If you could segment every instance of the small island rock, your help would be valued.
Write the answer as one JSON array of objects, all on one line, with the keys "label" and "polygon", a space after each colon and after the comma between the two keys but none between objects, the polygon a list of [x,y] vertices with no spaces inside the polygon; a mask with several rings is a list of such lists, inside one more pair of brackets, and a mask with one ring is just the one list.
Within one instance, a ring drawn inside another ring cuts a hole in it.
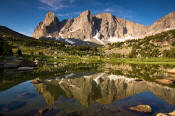
[{"label": "small island rock", "polygon": [[139,105],[131,107],[129,109],[134,111],[147,113],[151,113],[152,111],[152,110],[151,106],[147,105]]}]

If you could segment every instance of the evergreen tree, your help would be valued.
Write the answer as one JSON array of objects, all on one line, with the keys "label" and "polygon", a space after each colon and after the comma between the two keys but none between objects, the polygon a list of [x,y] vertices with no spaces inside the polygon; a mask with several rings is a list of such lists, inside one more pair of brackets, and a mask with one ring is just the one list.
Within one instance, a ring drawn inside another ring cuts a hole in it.
[{"label": "evergreen tree", "polygon": [[0,56],[3,55],[3,41],[0,37]]},{"label": "evergreen tree", "polygon": [[22,56],[22,50],[18,48],[17,53],[18,56]]}]

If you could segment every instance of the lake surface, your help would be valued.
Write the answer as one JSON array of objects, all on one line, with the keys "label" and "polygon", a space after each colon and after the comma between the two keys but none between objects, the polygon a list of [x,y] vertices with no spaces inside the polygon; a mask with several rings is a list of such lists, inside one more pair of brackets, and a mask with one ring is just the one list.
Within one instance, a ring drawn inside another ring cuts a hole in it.
[{"label": "lake surface", "polygon": [[[47,108],[53,109],[45,113],[44,112],[44,116],[153,116],[160,112],[172,112],[175,108],[175,86],[167,86],[156,83],[154,79],[170,77],[175,78],[175,76],[167,73],[167,70],[170,69],[175,68],[175,66],[171,65],[155,65],[135,64],[131,65],[127,64],[75,64],[65,65],[41,64],[37,70],[28,72],[22,72],[12,69],[4,70],[0,70],[0,115],[2,114],[6,116],[33,116],[38,115],[41,110]],[[146,104],[151,106],[154,112],[151,114],[140,113],[128,110],[129,106],[140,105],[142,104]],[[36,84],[32,84],[30,80],[38,78],[44,81],[44,83]]]}]

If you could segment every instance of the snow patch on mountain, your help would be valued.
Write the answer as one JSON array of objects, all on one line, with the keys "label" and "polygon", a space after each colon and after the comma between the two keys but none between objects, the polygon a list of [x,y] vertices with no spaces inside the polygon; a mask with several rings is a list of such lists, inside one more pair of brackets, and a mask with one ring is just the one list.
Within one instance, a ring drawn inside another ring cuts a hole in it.
[{"label": "snow patch on mountain", "polygon": [[48,38],[52,38],[52,36],[50,34],[46,37]]},{"label": "snow patch on mountain", "polygon": [[69,39],[65,39],[65,41],[71,44],[75,44],[75,42],[74,42]]},{"label": "snow patch on mountain", "polygon": [[138,37],[134,37],[129,35],[124,38],[110,37],[108,41],[112,43],[119,42],[123,42],[129,40],[136,39],[140,39]]},{"label": "snow patch on mountain", "polygon": [[80,28],[77,29],[68,31],[72,33],[78,31]]},{"label": "snow patch on mountain", "polygon": [[105,45],[105,43],[101,40],[97,37],[99,37],[99,33],[97,33],[93,38],[95,39],[102,44]]}]

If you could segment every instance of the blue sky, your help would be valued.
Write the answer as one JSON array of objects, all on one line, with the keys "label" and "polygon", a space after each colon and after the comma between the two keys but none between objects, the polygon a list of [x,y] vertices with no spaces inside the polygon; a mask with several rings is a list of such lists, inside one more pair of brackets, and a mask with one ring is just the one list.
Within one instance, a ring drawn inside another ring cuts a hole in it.
[{"label": "blue sky", "polygon": [[100,13],[107,12],[111,13],[116,16],[139,23],[145,25],[150,25],[155,21],[160,18],[173,11],[175,11],[175,0],[0,0],[0,25],[6,26],[18,32],[31,36],[35,28],[38,24],[39,22],[43,20],[45,16],[48,11],[52,11],[55,13],[59,20],[75,17],[79,16],[80,12],[81,12],[88,9],[89,10],[95,15]]}]

